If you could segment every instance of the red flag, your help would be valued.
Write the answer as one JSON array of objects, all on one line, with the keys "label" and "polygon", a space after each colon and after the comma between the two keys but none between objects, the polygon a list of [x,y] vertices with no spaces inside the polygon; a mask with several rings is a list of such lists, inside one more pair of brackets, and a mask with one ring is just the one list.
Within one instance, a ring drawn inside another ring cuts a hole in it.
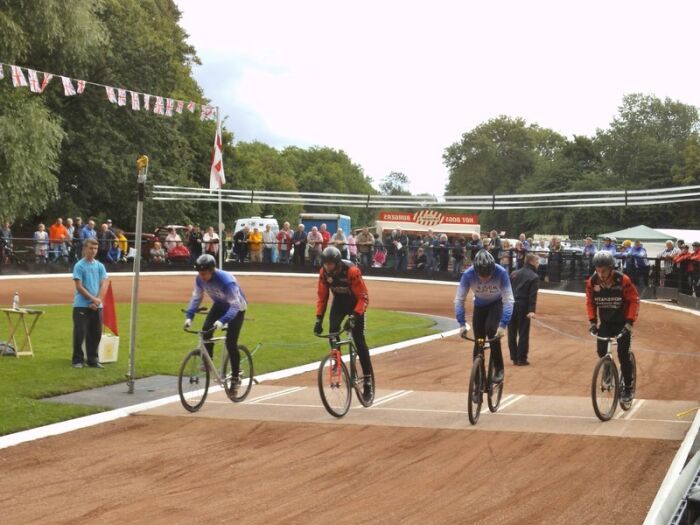
[{"label": "red flag", "polygon": [[116,307],[111,282],[110,280],[103,302],[103,324],[112,331],[114,335],[118,336],[118,330],[116,312]]}]

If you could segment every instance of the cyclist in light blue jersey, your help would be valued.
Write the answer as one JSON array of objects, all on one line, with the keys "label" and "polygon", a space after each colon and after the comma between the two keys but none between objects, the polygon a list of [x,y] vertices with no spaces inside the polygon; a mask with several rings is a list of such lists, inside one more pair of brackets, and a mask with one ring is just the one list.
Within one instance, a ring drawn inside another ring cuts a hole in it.
[{"label": "cyclist in light blue jersey", "polygon": [[[239,378],[240,356],[238,349],[238,340],[247,307],[247,300],[235,277],[227,272],[216,269],[216,262],[213,256],[205,253],[196,259],[195,268],[199,274],[196,278],[194,290],[187,310],[184,328],[190,328],[194,316],[201,303],[205,292],[212,299],[213,303],[203,324],[202,331],[221,329],[224,325],[228,325],[225,344],[230,357],[233,378]],[[230,392],[235,398],[239,384],[232,381]],[[210,356],[213,357],[213,343],[204,343]]]},{"label": "cyclist in light blue jersey", "polygon": [[[512,316],[514,302],[514,298],[508,273],[505,268],[495,263],[493,256],[488,251],[481,249],[474,258],[472,266],[466,271],[462,275],[455,299],[455,312],[456,318],[463,332],[467,331],[465,305],[467,294],[471,288],[474,295],[474,309],[472,321],[475,339],[500,337],[490,344],[496,371],[494,382],[502,382],[504,374],[504,366],[500,338],[505,335],[505,330]],[[478,356],[478,348],[475,342],[474,351],[474,357]]]}]

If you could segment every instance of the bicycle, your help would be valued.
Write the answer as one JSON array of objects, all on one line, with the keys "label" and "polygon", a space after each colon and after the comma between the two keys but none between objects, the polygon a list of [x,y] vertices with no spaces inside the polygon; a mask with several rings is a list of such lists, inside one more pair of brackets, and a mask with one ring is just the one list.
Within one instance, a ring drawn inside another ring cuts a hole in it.
[{"label": "bicycle", "polygon": [[502,395],[504,381],[496,382],[493,379],[495,372],[495,366],[493,360],[493,352],[489,354],[488,376],[486,374],[484,354],[486,349],[489,348],[491,343],[499,339],[501,337],[485,338],[469,338],[466,331],[461,336],[462,338],[477,343],[477,356],[474,358],[469,380],[468,403],[468,414],[469,420],[472,425],[476,425],[480,416],[484,393],[487,393],[487,404],[489,409],[492,413],[496,412],[500,403]]},{"label": "bicycle", "polygon": [[[222,349],[222,357],[221,372],[217,369],[203,344],[225,340],[225,336],[219,337],[211,337],[213,330],[199,331],[184,329],[185,332],[199,335],[199,346],[188,353],[182,363],[179,374],[178,391],[183,407],[190,412],[197,412],[203,405],[207,397],[211,375],[219,385],[222,385],[227,396],[235,403],[243,401],[249,394],[254,381],[254,372],[252,354],[244,345],[238,345],[240,361],[237,389],[232,388],[232,376],[230,370],[230,357],[226,349]],[[253,354],[260,348],[261,342],[254,348]]]},{"label": "bicycle", "polygon": [[594,338],[607,342],[607,353],[599,359],[594,369],[591,388],[591,395],[594,412],[601,421],[608,421],[613,417],[618,403],[624,412],[630,409],[634,400],[636,385],[636,359],[631,349],[629,351],[632,368],[631,393],[631,399],[628,403],[621,399],[621,392],[625,386],[621,370],[619,374],[612,353],[612,347],[617,344],[618,339],[624,335],[624,331],[614,337],[601,337],[596,334],[591,334]]},{"label": "bicycle", "polygon": [[[374,401],[375,391],[374,371],[368,376],[358,374],[358,363],[359,358],[351,331],[347,327],[342,330],[348,335],[348,339],[340,340],[341,332],[330,333],[323,335],[317,333],[317,337],[328,338],[331,349],[329,353],[320,363],[317,380],[321,399],[326,410],[334,417],[341,418],[349,411],[352,397],[351,388],[355,390],[359,402],[365,407],[370,407]],[[341,347],[346,345],[349,349],[349,356],[350,373],[342,359]],[[365,380],[369,380],[370,390],[368,397],[364,395]]]}]

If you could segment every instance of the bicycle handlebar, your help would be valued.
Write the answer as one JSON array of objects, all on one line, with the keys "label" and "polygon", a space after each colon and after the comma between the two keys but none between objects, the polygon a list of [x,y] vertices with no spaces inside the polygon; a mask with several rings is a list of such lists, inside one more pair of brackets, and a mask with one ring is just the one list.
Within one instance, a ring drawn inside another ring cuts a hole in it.
[{"label": "bicycle handlebar", "polygon": [[[193,330],[186,328],[182,328],[185,332],[201,336],[208,335],[206,334],[212,335],[215,330],[214,326],[210,329],[205,331],[203,330],[201,331]],[[227,327],[225,326],[221,328],[222,331],[226,331]]]},{"label": "bicycle handlebar", "polygon": [[627,330],[623,330],[617,335],[613,337],[600,337],[600,336],[596,334],[590,333],[591,336],[599,340],[608,342],[611,341],[615,341],[619,339],[625,335],[626,331]]},{"label": "bicycle handlebar", "polygon": [[[483,338],[484,343],[491,343],[497,340],[502,338],[504,336],[498,336],[498,335],[492,338]],[[474,342],[478,342],[476,338],[471,338],[467,336],[467,332],[465,332],[459,335],[464,339],[467,340]]]}]

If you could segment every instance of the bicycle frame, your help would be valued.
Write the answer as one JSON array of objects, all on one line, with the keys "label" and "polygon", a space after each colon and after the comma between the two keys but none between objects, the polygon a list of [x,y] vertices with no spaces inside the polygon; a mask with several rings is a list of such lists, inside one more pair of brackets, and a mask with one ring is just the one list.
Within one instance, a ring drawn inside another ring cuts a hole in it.
[{"label": "bicycle frame", "polygon": [[[351,331],[346,330],[347,339],[340,339],[339,337],[343,331],[339,332],[324,334],[317,334],[318,338],[327,338],[331,347],[330,353],[333,355],[336,362],[342,361],[342,354],[341,347],[345,345],[349,346],[349,362],[354,363],[353,359],[355,344]],[[336,374],[335,380],[340,383],[342,371],[340,366],[336,366],[335,370],[329,369],[329,380],[332,384],[334,378],[332,374]],[[357,378],[356,370],[351,366],[351,381],[356,382]]]},{"label": "bicycle frame", "polygon": [[200,353],[209,370],[213,375],[216,382],[221,385],[224,385],[223,370],[225,359],[225,354],[223,350],[221,353],[221,366],[220,371],[217,369],[205,346],[205,343],[214,343],[225,340],[225,336],[206,338],[205,335],[213,333],[210,331],[196,331],[188,329],[184,329],[185,332],[198,335],[199,339],[198,349],[200,350]]}]

